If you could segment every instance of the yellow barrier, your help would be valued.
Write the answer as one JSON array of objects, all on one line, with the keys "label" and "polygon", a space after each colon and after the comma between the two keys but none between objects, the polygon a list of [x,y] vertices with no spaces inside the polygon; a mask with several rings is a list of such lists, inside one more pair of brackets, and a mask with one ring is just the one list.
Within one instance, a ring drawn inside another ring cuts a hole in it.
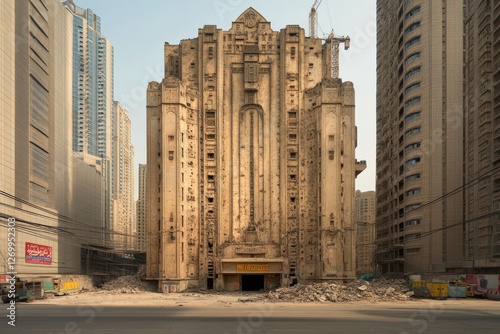
[{"label": "yellow barrier", "polygon": [[74,281],[72,282],[63,282],[63,285],[61,290],[64,291],[78,290],[79,286],[79,283]]}]

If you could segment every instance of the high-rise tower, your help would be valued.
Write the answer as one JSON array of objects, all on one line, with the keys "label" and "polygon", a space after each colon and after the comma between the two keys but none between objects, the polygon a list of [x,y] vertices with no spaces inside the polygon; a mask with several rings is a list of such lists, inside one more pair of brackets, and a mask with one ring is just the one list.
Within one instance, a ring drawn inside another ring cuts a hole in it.
[{"label": "high-rise tower", "polygon": [[138,194],[138,198],[136,204],[136,208],[137,236],[137,250],[141,252],[146,252],[146,233],[147,227],[146,223],[147,203],[146,201],[147,197],[147,164],[139,164]]},{"label": "high-rise tower", "polygon": [[464,120],[465,130],[465,182],[467,186],[464,192],[465,196],[465,212],[466,224],[464,230],[465,234],[465,267],[469,270],[489,270],[496,272],[500,266],[500,133],[500,3],[496,1],[467,0],[466,4],[465,47],[465,116]]},{"label": "high-rise tower", "polygon": [[[71,96],[72,50],[72,17],[59,1],[24,1],[6,0],[1,2],[0,19],[0,222],[1,253],[5,252],[8,238],[7,221],[13,219],[16,223],[16,253],[15,269],[20,277],[26,274],[44,274],[81,273],[81,249],[90,245],[102,246],[103,234],[101,223],[101,176],[98,169],[85,164],[73,156],[72,137]],[[0,273],[12,272],[4,257],[0,264]]]},{"label": "high-rise tower", "polygon": [[112,163],[113,169],[113,202],[114,206],[113,213],[112,236],[114,248],[119,251],[135,250],[136,246],[136,223],[134,193],[134,148],[131,142],[131,122],[128,111],[122,107],[120,103],[115,101],[113,107],[114,120],[113,127],[113,159]]},{"label": "high-rise tower", "polygon": [[377,0],[378,45],[377,59],[377,258],[382,272],[441,272],[462,267],[463,254],[463,200],[461,191],[451,196],[446,195],[463,185],[463,2],[452,0],[437,1],[425,0],[400,1],[388,0]]},{"label": "high-rise tower", "polygon": [[[101,19],[90,9],[84,9],[75,5],[72,0],[62,2],[73,16],[73,46],[72,50],[73,64],[73,90],[72,94],[73,124],[73,150],[79,153],[80,158],[90,165],[96,165],[102,170],[104,186],[102,190],[103,206],[103,220],[105,228],[110,231],[114,222],[113,203],[114,195],[113,162],[112,155],[113,109],[113,48],[101,31]],[[108,241],[110,241],[109,234],[106,233]]]}]

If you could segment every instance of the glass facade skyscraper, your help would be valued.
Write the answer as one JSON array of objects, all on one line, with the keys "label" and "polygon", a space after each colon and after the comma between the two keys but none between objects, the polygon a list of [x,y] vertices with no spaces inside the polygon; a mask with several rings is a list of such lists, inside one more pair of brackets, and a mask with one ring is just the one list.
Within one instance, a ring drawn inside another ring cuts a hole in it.
[{"label": "glass facade skyscraper", "polygon": [[113,48],[110,43],[101,33],[101,19],[90,9],[83,9],[75,5],[70,0],[64,3],[73,12],[73,150],[101,158],[110,157],[111,147],[111,133],[113,93]]},{"label": "glass facade skyscraper", "polygon": [[[103,203],[103,222],[106,230],[110,231],[113,219],[113,189],[112,156],[113,98],[113,47],[101,32],[101,18],[90,9],[82,9],[69,0],[63,2],[73,16],[73,94],[72,98],[73,120],[73,149],[87,164],[99,166],[104,178],[104,186],[102,191]],[[111,241],[108,233],[107,241]]]}]

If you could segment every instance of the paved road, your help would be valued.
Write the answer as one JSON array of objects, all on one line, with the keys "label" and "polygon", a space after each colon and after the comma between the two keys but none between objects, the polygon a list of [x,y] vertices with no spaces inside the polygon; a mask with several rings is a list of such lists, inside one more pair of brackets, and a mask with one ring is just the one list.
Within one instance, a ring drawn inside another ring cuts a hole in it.
[{"label": "paved road", "polygon": [[3,315],[0,325],[0,333],[47,334],[119,333],[130,334],[162,333],[169,334],[206,334],[292,333],[314,334],[319,333],[384,333],[410,334],[447,333],[479,333],[483,334],[500,333],[500,303],[482,303],[481,301],[471,304],[458,305],[436,301],[425,305],[412,303],[400,305],[390,304],[359,305],[353,304],[322,304],[318,305],[288,304],[267,304],[247,303],[213,307],[185,306],[151,307],[119,307],[111,306],[96,308],[89,306],[62,306],[27,304],[16,304],[16,328],[8,327],[5,306],[1,305]]}]

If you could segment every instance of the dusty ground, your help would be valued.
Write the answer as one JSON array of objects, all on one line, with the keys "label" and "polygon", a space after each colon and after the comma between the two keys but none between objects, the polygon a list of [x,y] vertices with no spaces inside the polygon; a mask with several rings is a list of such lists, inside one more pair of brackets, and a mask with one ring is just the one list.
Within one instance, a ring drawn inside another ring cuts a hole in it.
[{"label": "dusty ground", "polygon": [[[250,303],[254,304],[267,303],[271,303],[268,301],[259,301],[255,300],[264,293],[252,293],[236,292],[228,293],[224,292],[220,293],[201,293],[197,292],[165,294],[152,292],[120,293],[116,293],[100,290],[55,297],[50,299],[34,301],[35,304],[59,305],[91,305],[114,306],[176,306],[180,307],[187,306],[202,306],[231,307]],[[381,304],[379,305],[424,306],[433,303],[439,302],[445,305],[465,305],[490,304],[495,307],[499,306],[500,301],[472,299],[449,299],[445,300],[415,299],[412,298],[407,301],[373,302],[366,302],[362,301],[339,303],[326,302],[306,303],[273,303],[277,305],[296,305],[300,304],[331,305],[346,305]]]}]

